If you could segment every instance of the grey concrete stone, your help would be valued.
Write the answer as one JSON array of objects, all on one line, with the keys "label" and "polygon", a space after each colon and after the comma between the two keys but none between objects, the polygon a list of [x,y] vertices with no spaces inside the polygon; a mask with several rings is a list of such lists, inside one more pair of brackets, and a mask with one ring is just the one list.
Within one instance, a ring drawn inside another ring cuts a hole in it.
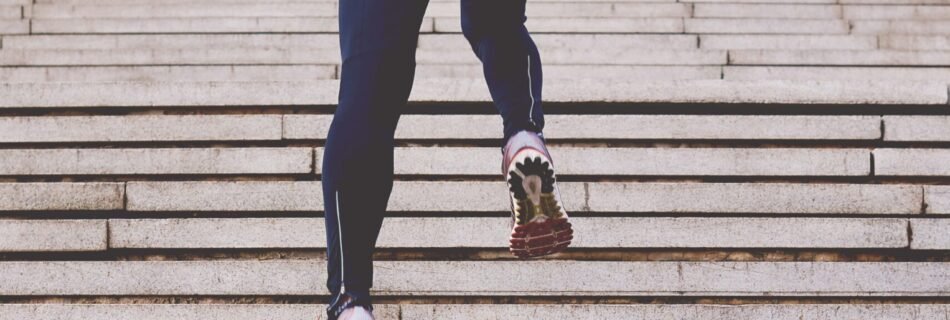
[{"label": "grey concrete stone", "polygon": [[[607,79],[630,80],[644,79],[659,80],[680,80],[721,79],[721,66],[691,66],[671,65],[661,66],[639,65],[568,65],[546,64],[543,71],[544,79],[573,79],[577,78],[590,79]],[[445,64],[424,64],[416,66],[416,78],[472,78],[483,79],[484,75],[482,66],[478,64],[455,65]],[[701,62],[695,60],[691,61],[687,58],[682,58],[681,62]]]},{"label": "grey concrete stone", "polygon": [[[870,153],[864,149],[753,148],[587,148],[554,146],[550,148],[557,175],[647,175],[724,176],[865,176],[870,174]],[[447,175],[494,175],[499,173],[498,163],[502,160],[498,148],[442,147],[398,147],[395,151],[395,174]],[[323,149],[317,148],[315,155],[322,155]],[[321,171],[320,161],[316,161],[317,171]]]},{"label": "grey concrete stone", "polygon": [[896,4],[935,4],[939,5],[946,4],[946,0],[839,0],[839,3],[844,4],[887,4],[891,5]]},{"label": "grey concrete stone", "polygon": [[613,3],[613,11],[615,15],[626,17],[642,17],[646,18],[657,17],[690,17],[693,13],[693,9],[689,4],[683,3],[634,3],[622,2]]},{"label": "grey concrete stone", "polygon": [[[141,49],[190,49],[203,48],[207,49],[218,48],[232,49],[239,48],[282,48],[286,49],[297,48],[303,50],[326,49],[338,49],[338,34],[313,34],[279,33],[277,34],[80,34],[58,35],[20,35],[4,37],[3,42],[4,49]],[[433,35],[422,35],[422,39]]]},{"label": "grey concrete stone", "polygon": [[947,232],[950,230],[950,220],[946,219],[935,219],[910,219],[911,227],[913,231],[913,238],[910,244],[910,249],[946,250],[950,248],[950,233]]},{"label": "grey concrete stone", "polygon": [[943,35],[950,34],[950,21],[932,20],[922,20],[918,21],[910,20],[851,20],[851,33],[856,34],[920,34]]},{"label": "grey concrete stone", "polygon": [[724,66],[723,71],[723,78],[729,80],[831,80],[890,80],[913,81],[929,81],[950,83],[950,68],[940,67],[819,67],[811,67],[793,66],[789,67],[779,66]]},{"label": "grey concrete stone", "polygon": [[241,17],[334,17],[338,14],[336,2],[274,2],[264,3],[246,2],[244,3],[204,3],[137,5],[122,4],[108,5],[87,5],[37,4],[33,5],[33,17],[40,19],[112,18],[157,18],[168,17],[185,18],[224,17],[228,18]]},{"label": "grey concrete stone", "polygon": [[883,140],[888,141],[950,141],[950,116],[906,115],[884,115],[882,119],[884,123],[884,133]]},{"label": "grey concrete stone", "polygon": [[729,35],[704,34],[700,36],[699,42],[702,49],[727,49],[731,50],[748,49],[802,50],[827,50],[831,49],[850,50],[872,50],[877,48],[877,37],[868,35],[781,35],[773,34],[761,35],[751,34]]},{"label": "grey concrete stone", "polygon": [[131,181],[127,183],[127,210],[132,211],[307,211],[322,210],[322,192],[318,182],[298,181],[219,181],[143,182]]},{"label": "grey concrete stone", "polygon": [[[814,296],[938,296],[950,293],[950,281],[946,262],[744,262],[650,261],[376,261],[373,292],[377,295],[426,295],[465,296],[505,295],[516,291],[521,296],[599,296],[608,295],[627,296],[666,295],[689,296]],[[323,283],[326,267],[322,261],[296,260],[239,261],[0,261],[0,267],[9,272],[0,273],[0,295],[312,295],[326,292]]]},{"label": "grey concrete stone", "polygon": [[[679,18],[599,18],[529,18],[524,25],[532,32],[594,32],[611,33],[683,33],[683,19]],[[462,31],[459,18],[434,18],[434,32],[451,32],[458,33]]]},{"label": "grey concrete stone", "polygon": [[32,116],[0,117],[0,142],[76,142],[99,141],[194,141],[223,140],[245,141],[268,140],[281,140],[282,115],[125,115],[123,116]]},{"label": "grey concrete stone", "polygon": [[118,82],[90,83],[0,83],[0,95],[5,97],[0,103],[0,107],[69,107],[73,106],[104,107],[112,106],[143,107],[160,105],[171,106],[198,106],[273,105],[337,104],[338,82],[334,80],[270,82],[173,82],[151,83]]},{"label": "grey concrete stone", "polygon": [[[78,320],[82,319],[95,320],[120,319],[156,320],[179,319],[183,320],[216,319],[249,320],[253,319],[284,320],[326,320],[325,304],[292,304],[286,303],[264,304],[233,304],[221,303],[203,304],[199,303],[139,304],[110,304],[106,303],[86,304],[6,304],[0,305],[0,320],[26,319],[43,320]],[[399,314],[400,306],[391,304],[374,304],[374,317],[379,320],[400,320]]]},{"label": "grey concrete stone", "polygon": [[753,3],[758,4],[762,3],[773,4],[836,4],[838,0],[685,0],[680,2],[693,3]]},{"label": "grey concrete stone", "polygon": [[110,232],[109,243],[110,248],[290,248],[325,247],[326,238],[322,216],[318,218],[198,218],[176,219],[108,219]]},{"label": "grey concrete stone", "polygon": [[[947,87],[945,83],[885,81],[755,81],[687,80],[625,81],[580,79],[556,81],[545,85],[545,101],[556,102],[671,102],[694,103],[778,103],[811,104],[947,104]],[[300,105],[332,105],[338,103],[338,80],[319,80],[314,81],[246,82],[74,83],[0,83],[0,95],[8,97],[0,102],[0,107],[103,107],[119,105],[129,107],[167,106]],[[492,100],[483,79],[423,79],[415,82],[410,99],[416,102],[487,102]]]},{"label": "grey concrete stone", "polygon": [[267,66],[240,65],[236,66],[136,66],[114,67],[107,66],[89,67],[16,67],[0,68],[0,82],[102,82],[123,81],[146,82],[177,81],[184,79],[191,81],[262,81],[317,80],[336,78],[337,67],[333,65],[303,65],[283,66],[279,65]]},{"label": "grey concrete stone", "polygon": [[107,234],[106,221],[101,219],[89,220],[24,220],[0,219],[0,252],[36,252],[43,251],[48,252],[71,251],[103,251],[107,249]]},{"label": "grey concrete stone", "polygon": [[15,182],[17,183],[0,183],[0,211],[13,211],[92,210],[117,210],[123,208],[124,183],[109,183],[89,182],[67,183]]},{"label": "grey concrete stone", "polygon": [[11,5],[0,3],[0,19],[21,19],[23,14],[22,10],[22,6],[18,5]]},{"label": "grey concrete stone", "polygon": [[924,195],[924,200],[926,204],[926,213],[943,214],[950,214],[950,186],[940,185],[923,185]]},{"label": "grey concrete stone", "polygon": [[214,295],[285,295],[326,294],[326,288],[322,283],[325,279],[325,266],[322,262],[302,260],[232,261],[44,261],[40,262],[18,261],[0,262],[0,269],[7,271],[0,274],[0,295]]},{"label": "grey concrete stone", "polygon": [[104,175],[127,174],[276,174],[307,173],[312,172],[312,149],[300,147],[293,148],[173,148],[107,149],[0,149],[0,175]]},{"label": "grey concrete stone", "polygon": [[824,19],[769,19],[763,18],[757,19],[753,18],[747,19],[717,18],[692,18],[684,20],[686,33],[719,33],[742,34],[756,34],[760,33],[775,34],[843,34],[848,33],[849,29],[848,23],[844,20]]},{"label": "grey concrete stone", "polygon": [[[781,218],[701,218],[691,217],[601,218],[575,217],[571,219],[576,236],[570,247],[577,248],[720,248],[724,247],[753,248],[902,248],[908,246],[907,219]],[[325,227],[321,218],[312,218],[110,219],[110,248],[326,248]],[[510,231],[509,218],[448,217],[444,218],[413,218],[387,217],[376,245],[380,248],[507,248]]]},{"label": "grey concrete stone", "polygon": [[[777,213],[840,214],[916,214],[921,212],[922,190],[920,186],[911,185],[774,183],[622,183],[604,182],[594,183],[560,182],[558,185],[566,211],[627,212]],[[279,182],[214,182],[191,181],[187,182],[128,182],[128,210],[135,211],[323,211],[322,192],[319,181]],[[387,210],[395,212],[505,212],[510,210],[504,182],[395,181]],[[418,199],[424,194],[425,200]]]},{"label": "grey concrete stone", "polygon": [[799,51],[783,50],[734,50],[729,52],[729,64],[779,65],[843,65],[847,66],[856,65],[910,66],[944,66],[950,64],[950,52],[932,51],[917,51],[883,50],[874,51],[864,50],[803,50]]},{"label": "grey concrete stone", "polygon": [[791,4],[731,4],[695,3],[693,17],[730,18],[768,18],[791,19],[836,19],[841,17],[841,7],[833,5]]},{"label": "grey concrete stone", "polygon": [[[339,50],[329,49],[281,49],[257,47],[255,48],[205,48],[183,49],[123,49],[119,50],[101,49],[84,50],[66,49],[13,49],[0,51],[0,65],[7,66],[82,66],[151,65],[191,65],[212,64],[221,65],[252,64],[256,65],[267,64],[339,64],[340,57]],[[185,78],[177,81],[189,80]]]},{"label": "grey concrete stone", "polygon": [[[881,137],[879,116],[846,116],[824,115],[818,116],[798,115],[790,116],[768,115],[623,115],[619,114],[599,115],[571,115],[549,114],[545,116],[545,138],[550,139],[732,139],[757,140],[763,139],[816,140],[873,140]],[[501,139],[502,119],[496,115],[402,115],[396,131],[396,139]],[[283,138],[288,139],[325,139],[332,115],[284,115]]]},{"label": "grey concrete stone", "polygon": [[18,20],[10,19],[4,19],[0,21],[0,35],[17,34],[26,34],[30,32],[30,25],[28,20],[16,19]]},{"label": "grey concrete stone", "polygon": [[269,17],[259,18],[250,17],[224,18],[156,18],[140,19],[136,18],[52,19],[32,19],[32,32],[44,34],[61,33],[235,33],[270,32],[338,32],[338,22],[336,18]]},{"label": "grey concrete stone", "polygon": [[831,319],[850,320],[869,319],[892,320],[920,320],[937,319],[946,315],[950,306],[938,304],[829,304],[742,304],[734,305],[712,304],[562,304],[407,304],[400,307],[404,319],[431,320],[467,320],[522,319],[529,319],[541,315],[548,319],[566,319],[589,320],[612,319],[695,319],[718,320],[753,319],[788,320],[810,320]]},{"label": "grey concrete stone", "polygon": [[889,184],[837,184],[781,183],[627,183],[602,182],[598,183],[589,183],[585,205],[590,211],[617,212],[768,213],[851,214],[916,214],[921,212],[922,193],[921,186]]},{"label": "grey concrete stone", "polygon": [[939,19],[950,19],[950,7],[946,6],[934,6],[928,5],[924,6],[918,5],[910,6],[888,5],[847,5],[843,7],[843,17],[847,19],[899,19],[916,20]]},{"label": "grey concrete stone", "polygon": [[875,170],[875,175],[882,176],[945,176],[950,175],[950,149],[899,148],[878,148],[873,150]]},{"label": "grey concrete stone", "polygon": [[[564,48],[618,48],[641,49],[645,48],[656,49],[695,49],[697,45],[697,35],[677,34],[606,34],[602,33],[584,34],[562,33],[537,33],[530,36],[542,52]],[[419,38],[419,49],[434,49],[445,50],[449,49],[460,50],[471,50],[470,45],[465,38],[457,34],[422,34]]]},{"label": "grey concrete stone", "polygon": [[950,50],[950,35],[945,36],[937,35],[895,35],[879,35],[879,44],[882,49],[915,50]]}]

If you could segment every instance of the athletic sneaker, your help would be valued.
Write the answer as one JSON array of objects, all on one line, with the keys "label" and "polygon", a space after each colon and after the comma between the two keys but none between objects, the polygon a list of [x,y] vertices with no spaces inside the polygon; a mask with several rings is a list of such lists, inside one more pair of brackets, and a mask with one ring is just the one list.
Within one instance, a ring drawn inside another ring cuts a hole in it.
[{"label": "athletic sneaker", "polygon": [[345,292],[337,296],[337,297],[327,308],[328,320],[375,320],[372,314],[373,307],[364,301]]},{"label": "athletic sneaker", "polygon": [[537,133],[525,130],[514,134],[506,143],[502,165],[502,171],[508,186],[512,213],[512,229],[509,248],[512,254],[520,258],[538,257],[559,252],[568,247],[573,237],[573,231],[561,201],[551,157],[544,143],[543,136]]}]

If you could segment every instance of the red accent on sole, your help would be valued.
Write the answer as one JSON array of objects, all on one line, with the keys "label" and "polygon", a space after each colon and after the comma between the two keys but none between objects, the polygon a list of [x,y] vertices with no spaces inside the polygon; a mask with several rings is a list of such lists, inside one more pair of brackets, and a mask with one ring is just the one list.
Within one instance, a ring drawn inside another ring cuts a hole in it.
[{"label": "red accent on sole", "polygon": [[537,257],[557,253],[562,251],[569,246],[573,237],[573,231],[572,226],[565,217],[555,219],[545,219],[542,221],[534,221],[524,225],[518,225],[514,228],[510,237],[510,252],[520,258],[526,258]]}]

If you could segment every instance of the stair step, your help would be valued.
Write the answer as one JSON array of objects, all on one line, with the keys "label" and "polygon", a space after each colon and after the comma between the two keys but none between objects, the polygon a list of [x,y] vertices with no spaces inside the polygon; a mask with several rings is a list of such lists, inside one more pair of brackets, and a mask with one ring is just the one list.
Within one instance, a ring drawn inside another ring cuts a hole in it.
[{"label": "stair step", "polygon": [[125,183],[89,182],[45,183],[17,182],[15,183],[0,183],[0,211],[50,211],[97,210],[115,210],[124,208]]},{"label": "stair step", "polygon": [[700,36],[699,42],[702,49],[738,50],[745,49],[807,50],[827,50],[831,49],[846,50],[872,50],[877,49],[877,37],[870,35],[791,35],[769,34],[704,34]]},{"label": "stair step", "polygon": [[[325,139],[333,114],[299,114],[271,115],[259,114],[255,115],[139,115],[117,116],[32,116],[0,117],[0,142],[15,143],[43,142],[192,141],[278,141],[282,139]],[[789,115],[585,115],[547,114],[545,118],[546,127],[544,134],[547,139],[658,139],[669,140],[692,139],[793,140],[875,140],[881,138],[881,116]],[[500,139],[501,117],[497,115],[430,115],[406,114],[401,116],[396,131],[396,139]],[[950,118],[943,116],[920,116],[908,118],[887,115],[886,139],[913,141],[930,139],[938,141],[950,141]],[[493,127],[499,130],[485,130]]]},{"label": "stair step", "polygon": [[[333,79],[337,77],[337,65],[233,65],[231,66],[107,66],[85,67],[78,66],[58,67],[0,67],[0,82],[92,82],[164,82],[185,80],[190,81],[279,81],[284,80],[307,81]],[[683,71],[684,77],[692,75]],[[718,79],[719,72],[717,67],[716,74]]]},{"label": "stair step", "polygon": [[[903,248],[909,245],[906,219],[876,218],[698,218],[691,217],[605,218],[572,217],[571,221],[575,235],[570,248],[843,248]],[[176,219],[109,219],[109,248],[326,248],[326,237],[323,217],[315,218],[198,218]],[[507,248],[510,234],[509,218],[412,218],[390,217],[384,219],[382,230],[377,243],[378,248]],[[936,247],[939,233],[938,224],[924,222],[930,229],[915,229],[914,235],[932,239],[923,243],[923,247]],[[0,219],[0,229],[5,222]],[[792,234],[786,230],[798,230]]]},{"label": "stair step", "polygon": [[851,33],[856,34],[915,34],[938,35],[946,35],[950,34],[950,21],[934,20],[925,20],[921,21],[907,20],[853,20],[851,23]]},{"label": "stair step", "polygon": [[[374,308],[374,318],[381,320],[413,319],[422,320],[466,320],[476,316],[480,319],[527,319],[540,316],[552,319],[598,320],[608,318],[665,319],[704,319],[715,320],[738,319],[807,320],[832,318],[842,320],[880,319],[895,320],[922,320],[939,318],[950,311],[950,307],[944,304],[906,304],[902,303],[872,304],[805,303],[799,304],[596,304],[385,304],[375,303]],[[145,304],[11,304],[0,304],[0,320],[27,318],[41,320],[61,319],[65,313],[76,318],[93,320],[122,319],[157,320],[172,317],[183,320],[198,320],[218,317],[236,320],[266,319],[279,320],[325,320],[325,305],[315,304]]]},{"label": "stair step", "polygon": [[866,79],[871,80],[934,81],[942,81],[950,83],[950,68],[942,67],[824,67],[810,66],[806,67],[798,66],[725,66],[722,72],[724,79],[733,80],[858,80]]},{"label": "stair step", "polygon": [[[647,81],[562,80],[545,85],[545,102],[704,103],[734,103],[849,104],[921,104],[944,105],[948,103],[948,88],[946,83],[924,82],[869,81],[800,81],[772,80],[750,81],[697,80]],[[302,105],[336,105],[338,98],[338,81],[334,80],[316,81],[258,82],[192,82],[20,83],[0,83],[0,96],[8,97],[0,102],[0,106],[5,108],[92,107],[126,106],[130,107],[169,106]],[[492,100],[482,79],[422,79],[415,82],[410,99],[415,102],[488,102]]]},{"label": "stair step", "polygon": [[[810,296],[925,296],[946,295],[950,288],[950,281],[945,277],[948,262],[769,262],[617,261],[376,261],[374,291],[377,296],[425,294],[439,296],[469,296],[506,295],[516,291],[521,296],[560,296],[567,295],[590,296],[645,296],[666,295],[689,296]],[[0,261],[0,268],[8,272],[0,273],[0,295],[39,295],[306,295],[325,294],[326,262],[306,260],[220,261]]]},{"label": "stair step", "polygon": [[[741,213],[769,214],[775,213],[824,214],[921,214],[923,190],[922,186],[903,184],[840,184],[784,183],[694,183],[660,182],[626,183],[620,182],[558,182],[566,211],[598,212]],[[219,181],[129,181],[127,185],[128,200],[126,208],[130,211],[323,211],[321,181],[315,181]],[[505,182],[475,182],[396,181],[387,208],[393,212],[510,212],[510,204],[505,196]],[[934,201],[928,212],[950,212],[950,190],[928,189],[928,201]],[[43,185],[24,185],[23,191],[37,193],[46,190]],[[38,207],[42,205],[11,204],[8,210],[17,210],[18,206]]]},{"label": "stair step", "polygon": [[878,50],[874,51],[862,50],[803,50],[799,51],[785,50],[730,50],[729,55],[729,64],[750,65],[838,65],[846,66],[861,65],[902,66],[950,66],[950,51],[915,51],[893,50]]},{"label": "stair step", "polygon": [[46,251],[103,251],[108,248],[107,229],[107,220],[20,220],[0,219],[0,252],[8,252],[31,251],[35,252]]}]

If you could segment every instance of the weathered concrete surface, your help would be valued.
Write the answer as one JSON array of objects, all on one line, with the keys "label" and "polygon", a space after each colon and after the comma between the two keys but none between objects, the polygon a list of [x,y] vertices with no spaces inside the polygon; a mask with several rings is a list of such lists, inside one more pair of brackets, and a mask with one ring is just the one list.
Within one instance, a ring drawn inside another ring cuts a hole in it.
[{"label": "weathered concrete surface", "polygon": [[883,139],[887,141],[950,141],[950,116],[928,115],[883,115],[884,129],[884,134]]},{"label": "weathered concrete surface", "polygon": [[877,37],[869,35],[815,35],[811,34],[803,35],[755,34],[723,34],[719,35],[713,34],[705,34],[700,36],[700,46],[704,49],[726,49],[730,50],[753,49],[798,50],[827,50],[831,49],[848,50],[872,50],[877,48]]},{"label": "weathered concrete surface", "polygon": [[[558,184],[566,211],[749,213],[868,214],[916,214],[921,212],[922,191],[920,186],[893,184],[838,184],[780,183],[673,183],[669,182],[623,183],[603,182],[595,183],[562,182]],[[128,182],[128,211],[323,211],[321,181],[229,182],[195,181],[187,182]],[[388,206],[389,211],[506,212],[510,209],[504,182],[396,181]]]},{"label": "weathered concrete surface", "polygon": [[918,35],[886,34],[879,36],[879,44],[882,49],[919,50],[950,50],[950,35]]},{"label": "weathered concrete surface", "polygon": [[269,148],[172,148],[104,149],[10,149],[0,150],[0,175],[106,175],[129,174],[278,174],[307,173],[312,172],[313,149],[301,147],[271,147]]},{"label": "weathered concrete surface", "polygon": [[775,34],[847,34],[849,29],[847,21],[832,19],[781,19],[759,18],[738,19],[728,18],[689,18],[684,21],[684,29],[686,33],[703,33],[760,34],[764,33]]},{"label": "weathered concrete surface", "polygon": [[783,66],[724,66],[723,71],[723,78],[731,80],[848,80],[892,80],[944,82],[950,84],[950,68],[938,67],[877,67],[873,66],[861,67],[833,67],[833,68],[817,66],[808,67],[794,66],[787,67]]},{"label": "weathered concrete surface", "polygon": [[31,116],[0,117],[0,142],[76,142],[109,141],[239,141],[281,140],[282,115],[135,115],[113,116]]},{"label": "weathered concrete surface", "polygon": [[[707,218],[685,217],[604,218],[572,217],[571,222],[576,233],[571,248],[868,248],[901,248],[908,246],[907,220],[887,218]],[[225,218],[153,219],[109,219],[110,248],[326,248],[325,227],[321,218]],[[411,218],[389,217],[384,219],[382,230],[377,243],[379,248],[507,248],[510,231],[508,218],[455,217],[437,218]]]},{"label": "weathered concrete surface", "polygon": [[[51,304],[0,304],[0,320],[32,319],[37,320],[101,320],[122,319],[155,320],[178,319],[183,320],[216,319],[247,320],[326,320],[326,305],[318,304],[144,304]],[[374,304],[374,317],[379,320],[399,320],[400,305]]]},{"label": "weathered concrete surface", "polygon": [[[703,304],[697,305],[671,304],[596,305],[578,304],[415,304],[394,305],[389,304],[374,304],[374,316],[380,320],[410,319],[425,320],[494,320],[510,318],[528,318],[541,316],[556,319],[599,320],[605,318],[734,320],[739,319],[802,320],[816,320],[829,319],[852,320],[874,319],[883,320],[926,320],[943,318],[949,313],[947,305],[939,304],[758,304],[736,305]],[[142,305],[120,304],[2,304],[0,308],[0,320],[29,319],[43,320],[87,319],[92,320],[125,319],[155,320],[172,318],[186,320],[221,318],[240,320],[262,319],[279,320],[325,320],[324,305],[310,304],[146,304]]]},{"label": "weathered concrete surface", "polygon": [[325,248],[326,236],[322,217],[318,218],[198,218],[176,219],[172,218],[154,219],[109,219],[109,247],[114,248],[296,248],[319,247]]},{"label": "weathered concrete surface", "polygon": [[22,220],[0,219],[0,252],[34,252],[45,251],[49,252],[68,251],[103,251],[107,249],[107,225],[106,220],[99,219],[95,220]]},{"label": "weathered concrete surface", "polygon": [[[690,80],[628,82],[605,80],[575,80],[571,81],[558,81],[546,86],[546,102],[622,102],[641,103],[662,102],[685,103],[778,103],[811,104],[947,104],[947,84],[938,82],[855,81],[797,81],[787,80],[759,81]],[[338,103],[338,80],[316,81],[240,82],[80,83],[8,83],[0,85],[0,96],[9,97],[0,102],[0,107],[103,107],[120,105],[131,107],[166,106],[303,105],[330,105]],[[418,102],[487,102],[492,100],[482,79],[430,79],[416,81],[410,100]]]},{"label": "weathered concrete surface", "polygon": [[[750,148],[608,148],[550,147],[553,163],[557,175],[652,175],[729,176],[864,176],[870,174],[870,153],[865,149]],[[498,148],[448,147],[396,147],[395,152],[395,174],[462,175],[490,175],[499,174],[500,153]],[[317,148],[315,165],[318,172],[322,170],[321,159],[324,152],[323,148]]]},{"label": "weathered concrete surface", "polygon": [[924,193],[924,199],[926,203],[926,213],[950,214],[950,186],[942,185],[923,185]]},{"label": "weathered concrete surface", "polygon": [[336,67],[332,65],[258,66],[246,65],[237,66],[132,66],[110,67],[106,66],[88,67],[18,67],[0,68],[0,81],[7,82],[47,82],[70,81],[108,82],[114,81],[159,82],[186,79],[193,81],[265,81],[296,80],[312,81],[317,80],[332,79],[336,77]]},{"label": "weathered concrete surface", "polygon": [[338,14],[336,2],[290,2],[250,3],[212,3],[170,4],[138,5],[87,5],[39,4],[33,5],[33,17],[39,19],[94,18],[122,18],[203,17],[223,17],[227,18],[244,17],[332,17]]},{"label": "weathered concrete surface", "polygon": [[911,249],[928,249],[945,250],[950,249],[950,223],[950,219],[930,218],[932,219],[910,219],[911,227],[913,231],[913,238],[910,245]]},{"label": "weathered concrete surface", "polygon": [[480,304],[460,305],[410,304],[401,306],[403,319],[433,320],[485,320],[531,318],[541,316],[550,319],[564,319],[595,320],[615,318],[624,319],[694,319],[717,320],[756,319],[785,320],[814,320],[831,319],[848,320],[869,319],[892,320],[925,320],[946,317],[950,311],[950,306],[939,304],[757,304],[733,305],[644,304],[624,305],[595,305],[573,304],[562,305],[544,304],[521,305],[513,304]]},{"label": "weathered concrete surface", "polygon": [[932,20],[853,20],[851,23],[851,32],[855,34],[922,34],[943,35],[950,34],[950,21]]},{"label": "weathered concrete surface", "polygon": [[[796,115],[792,116],[772,115],[572,115],[549,114],[544,116],[546,124],[544,134],[547,139],[731,139],[758,140],[773,139],[780,140],[871,140],[880,138],[880,116]],[[501,139],[502,119],[496,115],[407,115],[400,116],[395,137],[399,139]],[[288,139],[325,139],[333,115],[284,115],[283,138]]]},{"label": "weathered concrete surface", "polygon": [[19,182],[17,183],[0,183],[0,211],[36,211],[59,210],[114,210],[123,209],[124,183],[101,183],[91,182],[69,183],[37,183]]},{"label": "weathered concrete surface", "polygon": [[731,50],[729,54],[729,63],[747,65],[801,65],[805,66],[830,65],[852,66],[856,65],[911,66],[944,66],[950,64],[950,53],[939,51],[871,50]]},{"label": "weathered concrete surface", "polygon": [[888,148],[873,149],[875,168],[875,175],[886,176],[945,176],[950,175],[950,150],[946,149]]},{"label": "weathered concrete surface", "polygon": [[235,181],[223,182],[201,181],[166,182],[145,182],[129,181],[127,185],[127,210],[134,211],[262,211],[303,211],[322,210],[322,192],[318,182],[290,181]]},{"label": "weathered concrete surface", "polygon": [[[374,291],[376,295],[506,295],[517,293],[522,296],[605,295],[638,296],[642,295],[721,296],[938,296],[950,293],[950,274],[946,274],[947,262],[746,262],[636,261],[632,262],[610,261],[376,261]],[[0,262],[0,268],[9,272],[0,273],[0,295],[309,295],[325,293],[326,289],[322,284],[326,270],[323,261],[295,260],[239,261],[17,261]]]},{"label": "weathered concrete surface", "polygon": [[[151,49],[240,48],[283,48],[288,49],[297,48],[301,50],[332,49],[339,49],[338,34],[301,34],[291,33],[289,34],[114,34],[22,35],[3,37],[4,49],[42,49],[46,50],[55,49]],[[425,40],[425,35],[420,38]]]},{"label": "weathered concrete surface", "polygon": [[753,213],[801,213],[868,214],[872,213],[915,214],[920,212],[922,191],[920,186],[896,184],[849,184],[765,183],[589,183],[587,205],[592,211],[677,212],[710,212]]},{"label": "weathered concrete surface", "polygon": [[694,7],[694,12],[693,17],[736,18],[768,18],[791,19],[835,19],[841,17],[841,7],[828,5],[794,4],[772,4],[768,3],[758,4],[723,4],[697,3]]}]

